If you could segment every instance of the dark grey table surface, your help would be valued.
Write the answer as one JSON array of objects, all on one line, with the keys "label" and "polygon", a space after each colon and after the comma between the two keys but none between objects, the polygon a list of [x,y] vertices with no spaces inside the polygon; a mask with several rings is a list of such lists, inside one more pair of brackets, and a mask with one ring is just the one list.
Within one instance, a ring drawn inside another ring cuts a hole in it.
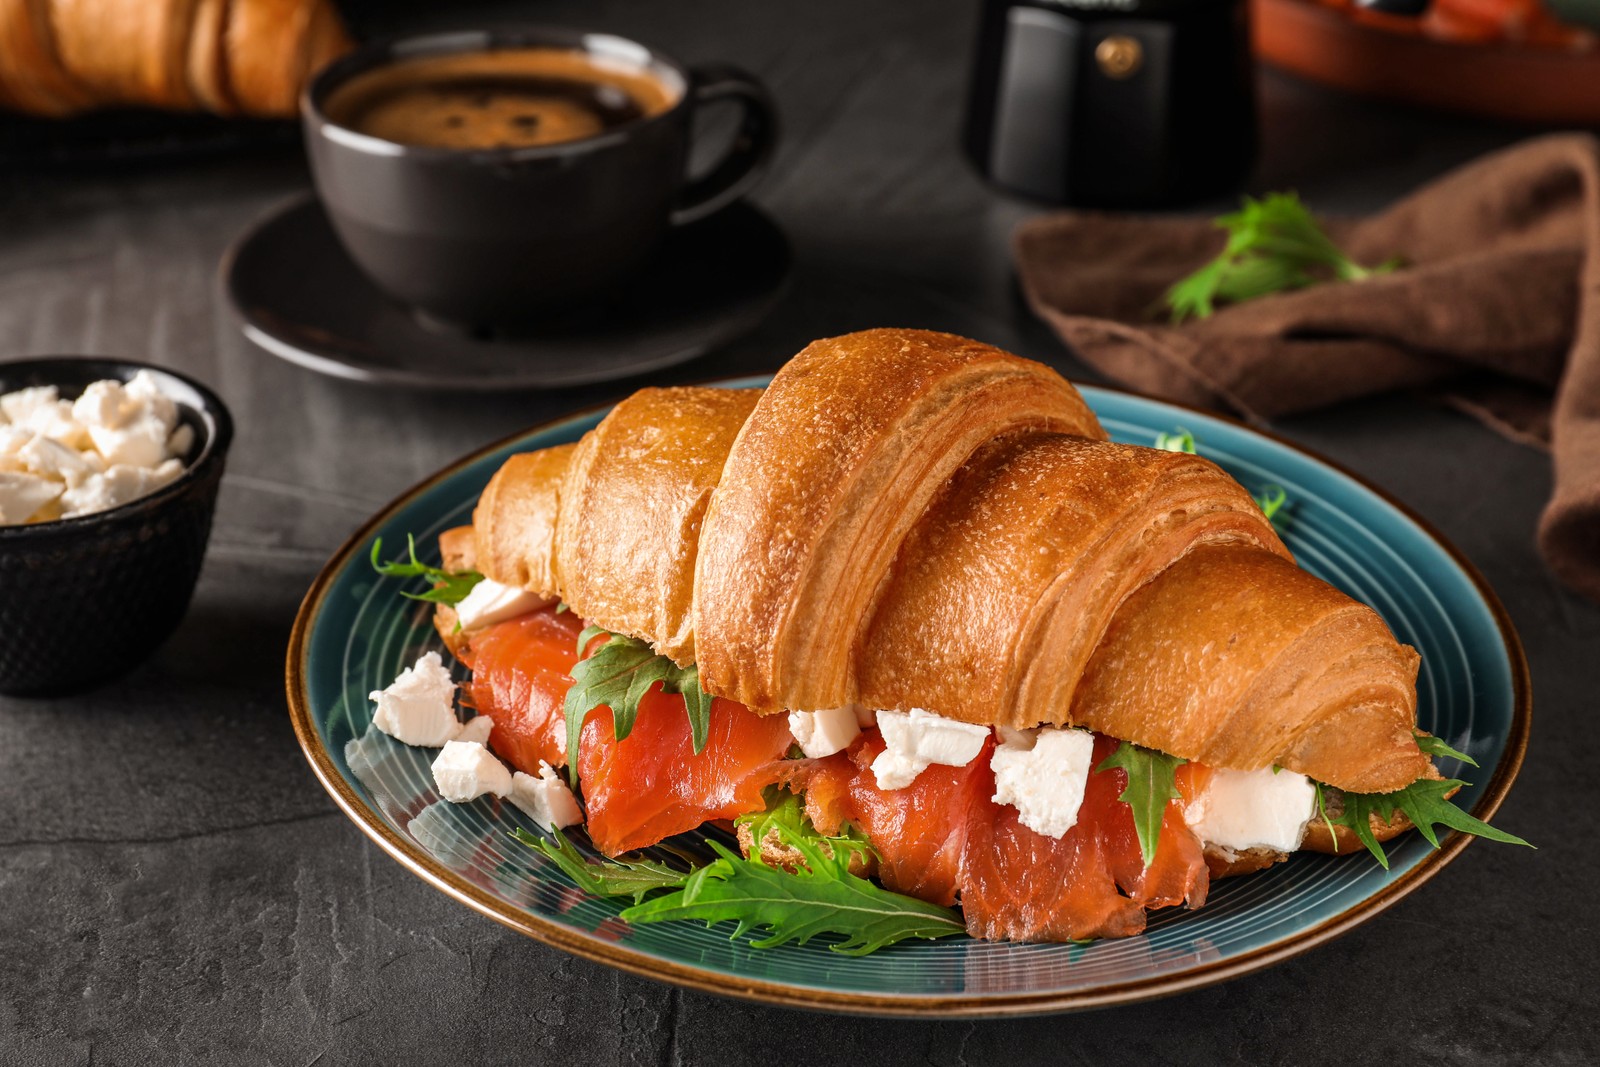
[{"label": "dark grey table surface", "polygon": [[[59,352],[131,356],[177,367],[210,382],[231,404],[239,425],[205,571],[185,625],[145,667],[98,692],[62,701],[0,701],[0,1064],[662,1063],[721,1064],[1273,1063],[1576,1064],[1600,1062],[1593,886],[1600,878],[1587,757],[1593,754],[1600,611],[1558,588],[1537,558],[1530,534],[1550,483],[1546,458],[1421,401],[1400,397],[1284,421],[1276,428],[1350,466],[1430,518],[1488,575],[1520,629],[1532,667],[1537,721],[1525,768],[1497,821],[1540,845],[1538,852],[1479,844],[1411,897],[1340,940],[1260,974],[1164,1001],[1072,1016],[991,1022],[836,1019],[680,991],[571,958],[504,929],[433,890],[378,851],[332,804],[311,775],[289,729],[282,687],[283,647],[302,593],[340,540],[389,498],[466,451],[527,424],[624,394],[638,383],[538,394],[470,398],[375,391],[324,379],[272,359],[243,340],[218,292],[217,262],[236,233],[308,184],[299,159],[280,156],[0,176],[0,336],[5,356]],[[523,15],[632,32],[690,60],[731,59],[760,73],[774,89],[787,120],[784,147],[758,198],[791,233],[798,259],[794,289],[758,333],[724,351],[649,380],[666,383],[773,369],[811,338],[877,325],[914,325],[966,333],[1088,376],[1016,303],[1006,250],[1011,228],[1039,209],[998,196],[971,174],[954,150],[973,12],[971,2],[619,3],[522,4]],[[1296,188],[1321,210],[1363,210],[1525,132],[1357,101],[1263,75],[1264,150],[1254,189]],[[388,25],[466,23],[468,15],[388,10]]]}]

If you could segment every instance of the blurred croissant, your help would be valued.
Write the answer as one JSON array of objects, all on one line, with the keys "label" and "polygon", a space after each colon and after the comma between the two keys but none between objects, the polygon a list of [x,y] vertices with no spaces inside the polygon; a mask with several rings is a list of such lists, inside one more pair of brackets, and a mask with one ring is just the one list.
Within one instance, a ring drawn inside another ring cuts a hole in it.
[{"label": "blurred croissant", "polygon": [[299,93],[309,77],[352,45],[348,33],[329,0],[0,0],[0,107],[40,116],[65,116],[99,108],[146,107],[265,117],[293,117]]}]

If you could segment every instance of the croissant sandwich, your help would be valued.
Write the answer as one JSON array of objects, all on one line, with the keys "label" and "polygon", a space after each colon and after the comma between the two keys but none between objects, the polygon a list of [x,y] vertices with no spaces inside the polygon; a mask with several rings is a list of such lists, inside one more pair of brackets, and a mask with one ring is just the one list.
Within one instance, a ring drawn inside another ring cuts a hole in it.
[{"label": "croissant sandwich", "polygon": [[[783,367],[766,390],[646,389],[625,400],[577,443],[511,457],[491,480],[466,526],[440,537],[445,572],[483,577],[435,615],[440,634],[471,671],[470,702],[493,722],[489,748],[544,788],[566,764],[581,784],[588,838],[611,857],[708,824],[738,818],[744,853],[792,871],[806,856],[749,816],[787,799],[818,834],[858,833],[871,847],[851,862],[893,892],[961,909],[967,932],[985,938],[1056,940],[1137,934],[1150,908],[1204,903],[1210,878],[1260,869],[1301,848],[1354,853],[1409,828],[1410,794],[1448,792],[1429,755],[1454,753],[1416,729],[1417,652],[1397,642],[1377,613],[1298,568],[1254,497],[1213,464],[1192,454],[1112,443],[1076,389],[1049,368],[970,340],[918,330],[873,330],[815,342]],[[1457,828],[1500,834],[1453,808]]]},{"label": "croissant sandwich", "polygon": [[267,117],[294,117],[299,92],[310,76],[351,47],[350,39],[331,0],[0,0],[0,107],[41,116],[64,116],[104,107],[148,107]]}]

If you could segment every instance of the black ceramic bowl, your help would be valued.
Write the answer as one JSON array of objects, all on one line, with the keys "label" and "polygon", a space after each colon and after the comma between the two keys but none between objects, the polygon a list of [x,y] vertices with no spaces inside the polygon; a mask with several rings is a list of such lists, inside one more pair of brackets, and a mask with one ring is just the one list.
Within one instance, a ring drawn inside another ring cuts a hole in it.
[{"label": "black ceramic bowl", "polygon": [[0,364],[0,394],[29,386],[56,385],[64,398],[76,398],[91,382],[107,379],[129,381],[140,369],[154,373],[162,390],[177,402],[180,422],[195,433],[182,476],[158,491],[122,506],[86,516],[21,526],[0,526],[0,694],[53,695],[86,689],[124,673],[148,657],[175,629],[185,613],[201,568],[226,455],[233,433],[232,420],[222,402],[206,387],[170,370],[129,361],[64,357],[40,357]]}]

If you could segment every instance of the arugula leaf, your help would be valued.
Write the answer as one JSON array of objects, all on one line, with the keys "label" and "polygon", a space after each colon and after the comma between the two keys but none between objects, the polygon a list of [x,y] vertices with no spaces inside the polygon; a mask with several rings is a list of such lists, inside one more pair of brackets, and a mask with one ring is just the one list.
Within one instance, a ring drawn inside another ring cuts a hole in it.
[{"label": "arugula leaf", "polygon": [[576,642],[576,652],[579,657],[583,658],[591,641],[599,635],[610,633],[605,628],[594,624],[585,626],[580,632]]},{"label": "arugula leaf", "polygon": [[848,871],[851,854],[870,847],[851,830],[838,837],[823,837],[805,820],[795,797],[751,822],[757,843],[772,833],[803,856],[804,866],[792,872],[770,867],[756,859],[744,859],[715,841],[709,842],[720,858],[690,874],[681,889],[623,910],[620,917],[628,922],[647,923],[684,919],[737,923],[731,937],[763,930],[768,935],[751,943],[757,949],[792,943],[804,944],[819,934],[832,933],[846,940],[829,948],[844,955],[861,956],[908,938],[937,939],[965,932],[963,921],[951,909],[892,892]]},{"label": "arugula leaf", "polygon": [[1131,807],[1144,862],[1147,870],[1153,861],[1157,850],[1160,831],[1169,801],[1183,798],[1175,783],[1176,768],[1188,760],[1124,742],[1095,768],[1096,773],[1119,767],[1127,773],[1127,783],[1118,799]]},{"label": "arugula leaf", "polygon": [[1396,812],[1402,812],[1433,847],[1438,848],[1440,843],[1434,827],[1438,825],[1499,842],[1534,847],[1525,840],[1482,822],[1456,806],[1447,797],[1454,789],[1470,785],[1458,779],[1420,779],[1401,790],[1383,794],[1342,793],[1342,811],[1330,813],[1325,803],[1323,790],[1329,788],[1315,782],[1319,815],[1328,823],[1331,835],[1336,824],[1349,828],[1387,871],[1390,865],[1385,850],[1372,831],[1369,817],[1376,815],[1385,822],[1392,822]]},{"label": "arugula leaf", "polygon": [[1194,454],[1196,451],[1196,440],[1193,434],[1183,427],[1175,427],[1172,433],[1161,432],[1157,434],[1154,445],[1155,449]]},{"label": "arugula leaf", "polygon": [[[645,641],[613,633],[589,656],[578,661],[570,672],[574,682],[563,703],[567,730],[567,767],[572,784],[577,784],[577,756],[583,723],[591,710],[604,704],[613,712],[614,736],[619,742],[630,734],[636,720],[641,699],[659,682],[663,692],[682,695],[690,724],[693,752],[700,753],[707,744],[712,697],[701,689],[697,664],[679,668],[670,658],[655,653]],[[577,640],[580,656],[595,637],[609,632],[592,624],[584,629]]]},{"label": "arugula leaf", "polygon": [[542,853],[552,861],[585,892],[598,896],[631,896],[637,904],[651,891],[680,887],[692,872],[679,871],[659,862],[640,859],[633,860],[621,859],[589,863],[559,828],[552,830],[554,841],[538,837],[519,827],[512,831],[511,836],[521,843]]},{"label": "arugula leaf", "polygon": [[[1197,442],[1192,432],[1180,426],[1174,428],[1173,432],[1158,432],[1153,447],[1160,450],[1196,454]],[[1287,492],[1282,486],[1272,484],[1267,486],[1259,493],[1254,495],[1255,500],[1269,522],[1277,522],[1275,517],[1287,502]]]},{"label": "arugula leaf", "polygon": [[1191,317],[1205,318],[1213,314],[1218,303],[1238,303],[1276,292],[1306,287],[1327,279],[1357,281],[1395,270],[1401,263],[1397,258],[1369,268],[1352,261],[1330,239],[1294,193],[1271,193],[1260,200],[1244,197],[1240,211],[1217,218],[1213,223],[1228,234],[1227,243],[1218,257],[1172,285],[1164,296],[1174,324]]},{"label": "arugula leaf", "polygon": [[1466,754],[1448,746],[1442,739],[1419,731],[1413,731],[1415,736],[1418,746],[1424,753],[1434,757],[1453,758],[1476,768],[1480,765]]},{"label": "arugula leaf", "polygon": [[1270,523],[1276,521],[1275,517],[1287,500],[1286,490],[1281,486],[1274,484],[1266,487],[1254,498]]},{"label": "arugula leaf", "polygon": [[423,577],[435,587],[421,594],[402,592],[403,596],[414,600],[451,605],[459,604],[485,576],[475,571],[451,572],[422,563],[416,556],[414,538],[408,534],[409,562],[396,561],[385,563],[380,561],[382,538],[375,540],[370,557],[371,566],[382,576],[399,578]]},{"label": "arugula leaf", "polygon": [[844,859],[848,868],[852,852],[871,857],[878,855],[869,840],[848,822],[842,823],[839,834],[832,836],[819,835],[805,813],[802,797],[777,786],[769,786],[762,793],[768,804],[764,811],[746,813],[735,818],[735,827],[749,827],[753,852],[759,852],[763,841],[775,832],[781,841],[792,835],[809,836],[832,857]]},{"label": "arugula leaf", "polygon": [[[599,896],[633,896],[634,904],[619,915],[626,922],[646,923],[686,919],[736,922],[733,938],[752,930],[766,930],[769,936],[751,943],[761,949],[794,941],[802,944],[819,934],[832,933],[846,938],[831,950],[860,956],[909,937],[935,939],[965,932],[955,911],[886,890],[848,871],[852,854],[871,850],[865,838],[847,826],[839,836],[823,836],[810,825],[798,796],[786,795],[761,812],[741,816],[737,822],[751,825],[757,843],[773,833],[803,856],[805,866],[796,873],[766,866],[759,858],[745,859],[715,841],[708,842],[719,858],[688,873],[645,859],[587,861],[558,829],[552,842],[517,828],[511,836],[553,860],[583,891]],[[675,891],[645,899],[663,890]]]}]

